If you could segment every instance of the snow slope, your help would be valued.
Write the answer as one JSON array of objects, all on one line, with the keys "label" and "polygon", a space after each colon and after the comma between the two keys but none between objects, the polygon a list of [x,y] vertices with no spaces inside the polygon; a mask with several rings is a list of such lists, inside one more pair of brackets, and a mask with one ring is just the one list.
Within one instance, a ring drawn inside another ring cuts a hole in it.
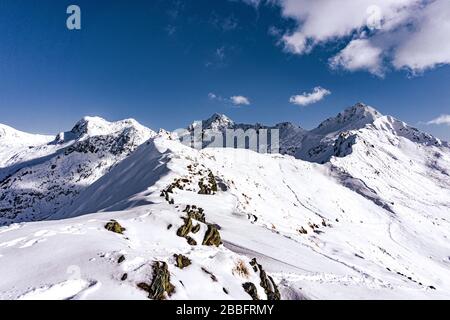
[{"label": "snow slope", "polygon": [[[151,266],[157,261],[166,262],[175,291],[168,299],[251,299],[243,284],[253,283],[260,299],[270,298],[250,262],[254,257],[275,281],[283,299],[450,299],[450,293],[450,216],[450,150],[448,144],[364,105],[358,104],[309,132],[289,124],[280,125],[288,128],[285,135],[296,148],[295,156],[276,154],[260,154],[244,149],[209,148],[196,150],[183,145],[169,133],[161,131],[80,191],[79,195],[47,217],[46,221],[32,223],[24,222],[0,228],[0,272],[9,276],[0,280],[0,298],[105,299],[145,299],[149,295],[137,285],[153,278]],[[197,231],[178,236],[179,230],[185,226],[187,217],[195,206],[195,217],[191,220]],[[103,228],[110,219],[116,219],[126,230],[123,235],[113,233]],[[213,227],[220,233],[222,245],[202,245]],[[219,115],[207,123],[221,130],[235,124]],[[182,269],[175,266],[174,254],[184,254],[193,264]],[[126,261],[117,263],[122,254]],[[300,159],[312,155],[308,162]]]},{"label": "snow slope", "polygon": [[[215,149],[193,150],[173,141],[156,140],[155,144],[161,155],[155,159],[155,146],[150,153],[142,150],[125,161],[87,190],[70,211],[76,215],[92,212],[154,207],[161,189],[175,179],[185,179],[190,182],[181,190],[176,189],[172,196],[175,207],[183,208],[188,204],[204,207],[208,220],[220,225],[225,247],[251,257],[256,257],[280,281],[286,297],[332,298],[448,298],[449,279],[448,235],[449,189],[435,189],[426,204],[397,201],[393,209],[385,207],[369,196],[362,195],[355,183],[342,182],[342,172],[335,173],[335,164],[323,166],[280,155],[260,155],[247,150]],[[165,166],[157,171],[165,176],[155,184],[144,176],[141,182],[149,182],[150,188],[143,185],[133,190],[134,196],[117,192],[112,197],[103,190],[124,190],[134,185],[135,172],[153,171],[157,158],[161,161],[156,166]],[[226,188],[214,195],[198,195],[197,181],[210,170]],[[382,203],[394,200],[381,193],[377,195]],[[152,155],[146,161],[142,155]]]},{"label": "snow slope", "polygon": [[19,131],[12,128],[8,126],[0,124],[0,168],[1,168],[8,164],[10,159],[17,153],[23,150],[30,149],[37,146],[48,143],[53,139],[53,137],[44,135],[31,134]]}]

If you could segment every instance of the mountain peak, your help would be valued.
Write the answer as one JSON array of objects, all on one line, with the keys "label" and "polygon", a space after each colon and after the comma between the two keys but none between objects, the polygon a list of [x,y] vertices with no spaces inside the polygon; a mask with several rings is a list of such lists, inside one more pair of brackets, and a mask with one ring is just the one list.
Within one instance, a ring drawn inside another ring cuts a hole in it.
[{"label": "mountain peak", "polygon": [[71,130],[67,132],[63,132],[58,134],[55,141],[58,143],[79,139],[81,139],[86,136],[91,136],[89,137],[97,136],[110,135],[132,129],[142,133],[146,136],[149,135],[154,137],[155,133],[152,130],[142,125],[137,121],[133,119],[126,119],[114,122],[110,122],[100,117],[85,116],[77,122]]},{"label": "mountain peak", "polygon": [[345,113],[343,114],[361,115],[367,117],[373,117],[375,121],[375,119],[380,117],[383,116],[379,111],[372,107],[361,102],[357,102],[354,106],[348,108],[341,113]]},{"label": "mountain peak", "polygon": [[234,125],[235,124],[233,120],[232,120],[224,114],[214,113],[211,117],[206,120],[205,119],[202,123],[203,129],[209,129],[218,130],[228,128]]},{"label": "mountain peak", "polygon": [[109,126],[110,124],[109,122],[104,119],[100,117],[97,117],[85,116],[77,122],[70,132],[78,136],[84,135],[85,134],[94,133],[93,131],[97,132],[104,128]]},{"label": "mountain peak", "polygon": [[234,122],[231,119],[224,114],[216,113],[215,113],[206,121],[215,122],[229,122],[227,123]]},{"label": "mountain peak", "polygon": [[311,131],[316,134],[326,135],[342,131],[358,129],[363,127],[368,124],[373,123],[377,119],[383,116],[382,114],[372,107],[360,102],[353,106],[348,108],[341,112],[335,117],[330,118],[321,123],[316,129]]}]

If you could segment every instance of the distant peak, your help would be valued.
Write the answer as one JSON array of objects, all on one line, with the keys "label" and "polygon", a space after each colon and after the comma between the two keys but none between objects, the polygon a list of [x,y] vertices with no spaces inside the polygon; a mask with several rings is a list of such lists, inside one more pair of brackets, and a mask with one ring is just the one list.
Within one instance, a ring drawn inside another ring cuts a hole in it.
[{"label": "distant peak", "polygon": [[321,123],[318,128],[313,130],[314,133],[327,135],[328,134],[337,132],[345,130],[349,130],[358,129],[363,127],[368,124],[373,123],[377,119],[383,116],[381,113],[372,107],[360,102],[359,102],[341,112],[336,116],[328,119]]},{"label": "distant peak", "polygon": [[56,137],[55,142],[60,143],[83,138],[87,136],[96,136],[109,135],[124,131],[125,130],[134,130],[140,132],[145,135],[155,135],[155,133],[150,129],[142,125],[137,121],[133,119],[127,119],[114,122],[110,122],[98,116],[85,116],[77,122],[69,132],[65,132],[59,133]]},{"label": "distant peak", "polygon": [[16,137],[20,135],[33,135],[33,134],[21,131],[14,128],[10,126],[3,124],[0,123],[0,137],[14,136]]},{"label": "distant peak", "polygon": [[94,129],[100,129],[105,127],[109,125],[110,123],[104,119],[99,117],[85,116],[77,122],[70,132],[78,136],[78,137],[87,134]]},{"label": "distant peak", "polygon": [[218,113],[214,113],[207,121],[217,121],[232,122],[232,120],[230,118],[223,114]]},{"label": "distant peak", "polygon": [[114,132],[123,130],[123,129],[132,127],[139,130],[149,130],[134,119],[130,118],[113,122],[110,122],[100,117],[85,116],[75,124],[71,131],[72,133],[77,134],[88,134],[93,135],[108,134]]},{"label": "distant peak", "polygon": [[372,107],[361,102],[357,102],[353,107],[348,108],[341,113],[343,114],[347,114],[352,113],[356,115],[370,115],[374,116],[374,119],[383,116],[379,111]]},{"label": "distant peak", "polygon": [[229,127],[234,125],[234,121],[225,115],[224,114],[214,113],[211,117],[206,120],[203,121],[202,126],[203,124],[203,129],[221,129]]},{"label": "distant peak", "polygon": [[0,141],[8,143],[15,145],[34,145],[45,144],[51,141],[52,137],[51,136],[31,133],[20,131],[8,125],[0,124]]}]

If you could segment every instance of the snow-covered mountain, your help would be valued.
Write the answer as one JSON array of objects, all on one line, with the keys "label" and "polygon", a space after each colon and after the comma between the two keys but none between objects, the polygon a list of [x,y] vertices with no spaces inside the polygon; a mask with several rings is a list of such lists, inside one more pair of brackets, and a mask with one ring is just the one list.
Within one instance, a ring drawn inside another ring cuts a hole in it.
[{"label": "snow-covered mountain", "polygon": [[[106,173],[115,165],[128,156],[141,144],[156,135],[153,131],[142,126],[134,120],[126,120],[115,122],[109,122],[97,117],[85,117],[75,124],[72,130],[59,134],[51,140],[47,136],[43,138],[22,134],[16,138],[20,141],[17,147],[11,147],[8,157],[0,171],[0,225],[12,222],[42,220],[68,204],[84,189]],[[8,147],[0,140],[0,148]]]},{"label": "snow-covered mountain", "polygon": [[318,127],[308,132],[301,142],[301,147],[298,148],[295,156],[300,159],[321,163],[327,162],[333,157],[342,157],[348,155],[351,151],[351,147],[356,141],[357,137],[361,136],[362,130],[366,128],[375,132],[384,132],[389,131],[393,136],[405,138],[420,144],[439,146],[448,146],[448,144],[432,136],[409,126],[405,123],[389,116],[384,116],[373,108],[361,103],[355,105],[340,113],[336,117],[330,118],[321,123]]},{"label": "snow-covered mountain", "polygon": [[0,168],[3,167],[9,163],[11,163],[11,158],[19,151],[30,149],[36,146],[44,144],[50,142],[53,138],[52,136],[40,135],[35,134],[31,134],[19,131],[6,125],[0,124]]},{"label": "snow-covered mountain", "polygon": [[[326,163],[333,157],[344,156],[351,152],[351,146],[359,130],[371,125],[373,129],[383,131],[390,130],[393,135],[403,137],[420,144],[439,146],[449,146],[449,144],[409,126],[405,123],[392,117],[383,115],[372,107],[362,103],[358,103],[337,115],[324,121],[316,128],[308,131],[290,122],[281,123],[273,126],[258,124],[238,124],[224,115],[215,114],[209,119],[202,121],[202,129],[205,134],[209,131],[220,132],[225,136],[225,130],[229,129],[236,130],[240,129],[245,130],[252,129],[256,130],[265,129],[269,130],[274,129],[279,129],[279,150],[280,154],[292,155],[299,159],[320,163]],[[199,123],[194,123],[187,129],[192,132]],[[206,142],[204,147],[209,146]]]},{"label": "snow-covered mountain", "polygon": [[[187,130],[192,136],[196,129],[201,131],[201,135],[202,143],[204,148],[211,146],[215,146],[215,142],[213,136],[218,133],[222,136],[222,145],[226,146],[226,130],[232,130],[236,131],[240,130],[244,133],[250,129],[252,129],[258,132],[262,129],[270,130],[275,129],[279,130],[279,135],[280,145],[279,151],[283,154],[295,154],[307,132],[306,130],[289,122],[280,123],[273,126],[269,126],[257,123],[258,124],[248,124],[236,123],[225,115],[215,113],[209,119],[199,122],[195,122],[188,127]],[[195,140],[199,138],[194,136],[193,139]],[[269,145],[270,148],[270,141],[268,141]]]},{"label": "snow-covered mountain", "polygon": [[[136,131],[148,133],[124,151],[114,152],[128,129],[137,125],[110,124],[118,129],[105,129],[100,123],[90,124],[83,121],[70,132],[39,148],[54,150],[41,168],[37,156],[22,154],[14,165],[21,170],[49,172],[48,165],[58,156],[67,164],[89,166],[91,174],[70,198],[47,211],[48,220],[34,223],[21,222],[0,228],[0,272],[9,276],[0,278],[0,298],[114,299],[118,298],[225,299],[338,299],[346,298],[383,299],[450,298],[450,149],[448,144],[362,104],[357,104],[309,131],[289,123],[272,126],[237,124],[223,115],[215,115],[201,124],[207,130],[279,128],[281,154],[262,154],[243,149],[221,148],[194,149],[182,144],[169,132]],[[70,171],[58,170],[62,187],[72,184]],[[27,183],[37,189],[46,178],[31,174]],[[25,186],[15,171],[16,181],[2,190],[12,199],[12,186]],[[8,217],[8,223],[24,221],[24,211]],[[109,159],[107,167],[93,168],[100,163],[103,156]],[[47,216],[38,201],[39,214],[35,219]],[[0,169],[0,175],[12,168]]]}]

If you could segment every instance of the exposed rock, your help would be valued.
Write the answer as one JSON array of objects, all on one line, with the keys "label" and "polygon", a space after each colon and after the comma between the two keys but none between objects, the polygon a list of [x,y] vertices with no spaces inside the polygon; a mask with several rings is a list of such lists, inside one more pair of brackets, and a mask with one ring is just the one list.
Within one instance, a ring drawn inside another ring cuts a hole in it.
[{"label": "exposed rock", "polygon": [[200,225],[198,224],[194,226],[193,223],[192,219],[189,217],[185,218],[183,218],[184,222],[184,224],[177,230],[177,234],[179,237],[183,237],[187,239],[188,243],[191,245],[197,245],[196,241],[189,236],[190,232],[195,233],[199,232],[200,228]]},{"label": "exposed rock", "polygon": [[192,237],[188,236],[185,237],[189,245],[196,246],[197,244],[197,243]]},{"label": "exposed rock", "polygon": [[122,255],[118,258],[118,262],[117,260],[118,264],[120,264],[125,261],[125,257],[126,256]]},{"label": "exposed rock", "polygon": [[202,208],[198,208],[197,206],[193,205],[194,206],[187,205],[183,212],[186,212],[188,216],[189,217],[193,219],[197,220],[204,223],[206,222],[205,219],[204,209]]},{"label": "exposed rock", "polygon": [[212,225],[208,225],[208,229],[206,233],[202,244],[204,245],[211,246],[217,246],[217,247],[222,244],[220,233],[216,227]]},{"label": "exposed rock", "polygon": [[218,187],[216,181],[216,179],[212,172],[210,171],[208,175],[208,181],[212,192],[214,192],[214,193],[218,191]]},{"label": "exposed rock", "polygon": [[191,260],[187,257],[181,254],[175,254],[174,256],[176,260],[176,265],[178,268],[183,269],[191,265]]},{"label": "exposed rock", "polygon": [[160,196],[165,198],[166,201],[170,204],[174,204],[174,202],[173,198],[170,198],[169,194],[173,194],[174,189],[178,189],[183,190],[185,181],[189,181],[185,179],[175,179],[173,183],[172,183],[163,190],[161,192]]},{"label": "exposed rock", "polygon": [[116,220],[112,220],[105,225],[105,229],[106,229],[109,231],[120,234],[123,234],[124,230],[125,231],[127,230],[121,226]]},{"label": "exposed rock", "polygon": [[149,292],[150,290],[150,285],[146,283],[145,283],[141,282],[143,283],[139,283],[138,282],[137,287],[144,291]]},{"label": "exposed rock", "polygon": [[209,171],[208,176],[207,183],[203,177],[199,182],[198,185],[200,189],[198,193],[201,194],[210,195],[215,194],[218,190],[218,188],[215,177],[211,171]]},{"label": "exposed rock", "polygon": [[175,292],[175,288],[170,282],[170,274],[167,263],[163,262],[156,261],[153,265],[153,279],[151,284],[149,285],[145,283],[139,283],[137,286],[141,289],[149,293],[149,298],[153,300],[165,300],[169,295],[169,297]]},{"label": "exposed rock", "polygon": [[247,282],[242,285],[245,291],[251,296],[253,300],[260,300],[257,293],[257,289],[255,285],[253,283],[249,282]]},{"label": "exposed rock", "polygon": [[261,280],[260,284],[264,289],[268,300],[280,300],[281,298],[280,292],[279,292],[278,288],[272,278],[272,277],[268,276],[260,264],[258,264],[256,259],[255,258],[249,263],[252,265],[255,272],[259,272],[259,275]]},{"label": "exposed rock", "polygon": [[192,220],[189,216],[188,218],[183,218],[184,222],[184,223],[177,231],[177,235],[180,237],[185,237],[192,231],[193,225]]},{"label": "exposed rock", "polygon": [[197,233],[200,231],[200,224],[198,224],[192,228],[192,233],[196,234]]},{"label": "exposed rock", "polygon": [[200,224],[198,224],[194,225],[191,217],[185,217],[187,218],[183,218],[184,222],[184,224],[177,230],[177,234],[179,237],[183,237],[187,240],[190,245],[197,245],[197,243],[193,238],[189,236],[190,233],[194,233],[194,234],[199,232],[201,227]]}]

